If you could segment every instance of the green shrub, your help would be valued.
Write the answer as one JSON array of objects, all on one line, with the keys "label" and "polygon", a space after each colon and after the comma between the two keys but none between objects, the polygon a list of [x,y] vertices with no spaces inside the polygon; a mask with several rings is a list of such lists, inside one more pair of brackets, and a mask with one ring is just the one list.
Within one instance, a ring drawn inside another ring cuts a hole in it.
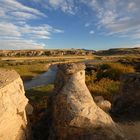
[{"label": "green shrub", "polygon": [[93,96],[100,95],[112,102],[112,100],[115,94],[117,94],[117,93],[119,89],[119,84],[120,76],[124,73],[128,73],[133,72],[135,71],[133,67],[128,65],[124,65],[119,63],[115,63],[111,62],[113,63],[105,63],[99,64],[95,67],[97,67],[97,71],[96,72],[92,74],[88,73],[86,75],[86,83],[89,89]]},{"label": "green shrub", "polygon": [[118,89],[119,91],[119,86],[120,82],[118,81],[114,81],[110,79],[106,78],[104,78],[99,81],[94,82],[90,83],[87,84],[87,86],[89,90],[93,96],[98,96],[96,95],[101,96],[102,96],[106,99],[112,102],[113,97],[116,93],[117,95]]},{"label": "green shrub", "polygon": [[101,80],[103,78],[108,78],[114,80],[119,80],[121,75],[125,73],[130,73],[135,72],[134,68],[133,67],[129,65],[125,65],[118,63],[106,63],[101,65],[100,64],[99,69],[96,76],[98,80]]},{"label": "green shrub", "polygon": [[86,74],[85,79],[85,81],[87,85],[93,83],[94,83],[94,82],[96,79],[96,75],[97,74],[93,75]]},{"label": "green shrub", "polygon": [[25,81],[30,80],[34,77],[40,74],[41,73],[46,72],[48,69],[47,64],[33,64],[31,65],[16,65],[8,66],[10,65],[6,66],[6,64],[3,68],[9,69],[13,69],[17,71],[20,75],[23,81],[24,80]]},{"label": "green shrub", "polygon": [[30,117],[30,122],[31,120],[32,124],[37,122],[37,121],[41,119],[41,118],[45,113],[46,112],[48,99],[52,92],[54,87],[55,86],[51,84],[46,86],[35,87],[31,89],[25,91],[25,94],[28,99],[29,99],[29,102],[33,107],[34,108],[33,113]]},{"label": "green shrub", "polygon": [[31,103],[37,103],[37,104],[42,102],[42,100],[45,96],[45,98],[48,97],[51,92],[52,92],[54,85],[50,84],[46,86],[35,87],[28,90],[27,89],[25,94]]}]

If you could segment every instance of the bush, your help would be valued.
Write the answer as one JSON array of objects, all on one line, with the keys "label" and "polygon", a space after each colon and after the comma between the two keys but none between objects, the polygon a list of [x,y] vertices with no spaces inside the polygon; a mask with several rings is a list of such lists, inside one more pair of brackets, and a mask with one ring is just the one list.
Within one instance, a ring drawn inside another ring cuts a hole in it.
[{"label": "bush", "polygon": [[31,65],[15,65],[11,66],[7,65],[9,66],[4,65],[3,68],[9,69],[13,69],[17,71],[20,75],[23,80],[23,81],[27,81],[30,80],[34,77],[40,74],[41,73],[46,72],[48,69],[47,64],[33,64]]},{"label": "bush", "polygon": [[[26,93],[25,93],[27,97],[32,105],[34,104],[39,105],[39,104],[43,104],[42,98],[43,99],[44,98],[48,98],[49,95],[52,91],[54,87],[54,85],[50,84],[49,85],[37,87],[32,88],[28,90],[26,90]],[[47,102],[46,100],[45,102]]]},{"label": "bush", "polygon": [[104,63],[96,65],[97,70],[96,72],[91,74],[91,73],[88,72],[86,75],[86,83],[89,89],[93,96],[100,95],[104,97],[106,99],[112,102],[113,96],[118,93],[119,88],[119,84],[120,76],[124,73],[128,73],[133,72],[135,71],[133,67],[129,65],[124,65],[119,63],[115,63],[111,62],[113,63]]},{"label": "bush", "polygon": [[31,89],[25,91],[25,94],[26,96],[29,100],[29,102],[33,107],[34,108],[33,113],[30,117],[30,121],[33,123],[35,123],[39,120],[41,119],[41,118],[45,113],[46,112],[48,99],[53,90],[54,86],[55,85],[51,85],[50,83],[50,85],[38,87],[35,87]]},{"label": "bush", "polygon": [[93,84],[96,79],[96,75],[91,75],[87,74],[85,77],[85,80],[87,85],[92,83]]},{"label": "bush", "polygon": [[125,65],[118,63],[106,63],[101,65],[100,64],[99,69],[96,76],[98,80],[101,80],[103,78],[108,78],[114,80],[119,80],[121,75],[125,73],[130,73],[135,72],[134,68],[133,67],[129,65]]},{"label": "bush", "polygon": [[106,99],[112,102],[113,97],[116,93],[117,95],[118,89],[119,91],[119,86],[120,82],[118,81],[114,81],[110,79],[106,78],[104,78],[99,81],[94,82],[90,83],[87,84],[87,86],[89,90],[93,96],[102,96]]}]

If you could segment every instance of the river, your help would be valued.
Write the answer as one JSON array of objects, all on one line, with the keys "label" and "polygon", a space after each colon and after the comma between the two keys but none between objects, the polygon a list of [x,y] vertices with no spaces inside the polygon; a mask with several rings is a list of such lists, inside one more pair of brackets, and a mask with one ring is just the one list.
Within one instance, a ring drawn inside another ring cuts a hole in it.
[{"label": "river", "polygon": [[30,81],[24,83],[25,90],[32,89],[30,88],[46,85],[55,83],[54,82],[54,80],[56,75],[57,69],[57,65],[54,65],[50,66],[50,67],[47,71],[47,72],[41,74],[35,77]]}]

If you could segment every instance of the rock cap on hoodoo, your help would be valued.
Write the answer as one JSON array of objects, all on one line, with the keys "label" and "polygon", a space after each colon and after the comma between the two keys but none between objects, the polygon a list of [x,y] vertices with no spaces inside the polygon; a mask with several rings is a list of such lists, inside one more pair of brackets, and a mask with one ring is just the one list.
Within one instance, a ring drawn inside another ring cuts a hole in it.
[{"label": "rock cap on hoodoo", "polygon": [[14,70],[9,70],[0,68],[0,88],[1,88],[10,83],[14,81],[15,79],[19,78],[19,74]]},{"label": "rock cap on hoodoo", "polygon": [[67,63],[65,64],[60,64],[59,63],[58,68],[64,72],[62,73],[68,74],[72,74],[85,69],[86,67],[84,63]]}]

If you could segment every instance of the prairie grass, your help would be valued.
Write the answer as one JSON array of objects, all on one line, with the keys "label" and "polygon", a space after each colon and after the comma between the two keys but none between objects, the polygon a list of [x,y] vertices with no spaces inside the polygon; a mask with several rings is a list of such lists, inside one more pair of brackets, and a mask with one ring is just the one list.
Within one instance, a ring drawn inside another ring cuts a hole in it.
[{"label": "prairie grass", "polygon": [[87,84],[87,86],[93,97],[96,96],[102,96],[106,99],[112,102],[113,98],[119,91],[119,87],[120,83],[119,81],[115,81],[107,78],[104,78],[99,81],[94,82],[90,83]]},{"label": "prairie grass", "polygon": [[52,91],[54,86],[51,84],[50,84],[46,86],[35,87],[25,91],[27,92],[25,93],[28,98],[29,100],[30,98],[30,101],[34,102],[38,102],[39,101],[44,97],[48,97],[48,94]]},{"label": "prairie grass", "polygon": [[119,80],[121,75],[125,73],[131,73],[135,72],[135,70],[132,66],[128,65],[126,65],[119,63],[115,63],[111,62],[113,63],[105,63],[100,65],[99,68],[98,72],[97,73],[97,79],[100,80],[103,78],[108,78],[114,80]]},{"label": "prairie grass", "polygon": [[107,63],[103,63],[97,64],[94,68],[97,70],[94,72],[87,72],[86,77],[86,84],[92,95],[93,96],[98,96],[96,95],[102,96],[106,99],[112,102],[113,98],[119,91],[120,80],[120,76],[125,73],[130,73],[135,72],[135,70],[132,66],[128,65],[126,65],[114,62],[111,62]]},{"label": "prairie grass", "polygon": [[52,93],[54,86],[50,84],[50,85],[38,87],[33,88],[25,91],[25,94],[26,96],[29,100],[29,102],[33,107],[34,108],[33,113],[30,117],[30,121],[33,123],[36,123],[46,111],[48,102],[49,95]]},{"label": "prairie grass", "polygon": [[9,69],[13,69],[17,71],[20,75],[24,82],[25,81],[30,80],[31,79],[39,74],[47,71],[49,66],[47,65],[49,64],[33,64],[29,65],[22,65],[8,66],[4,66],[4,68]]}]

